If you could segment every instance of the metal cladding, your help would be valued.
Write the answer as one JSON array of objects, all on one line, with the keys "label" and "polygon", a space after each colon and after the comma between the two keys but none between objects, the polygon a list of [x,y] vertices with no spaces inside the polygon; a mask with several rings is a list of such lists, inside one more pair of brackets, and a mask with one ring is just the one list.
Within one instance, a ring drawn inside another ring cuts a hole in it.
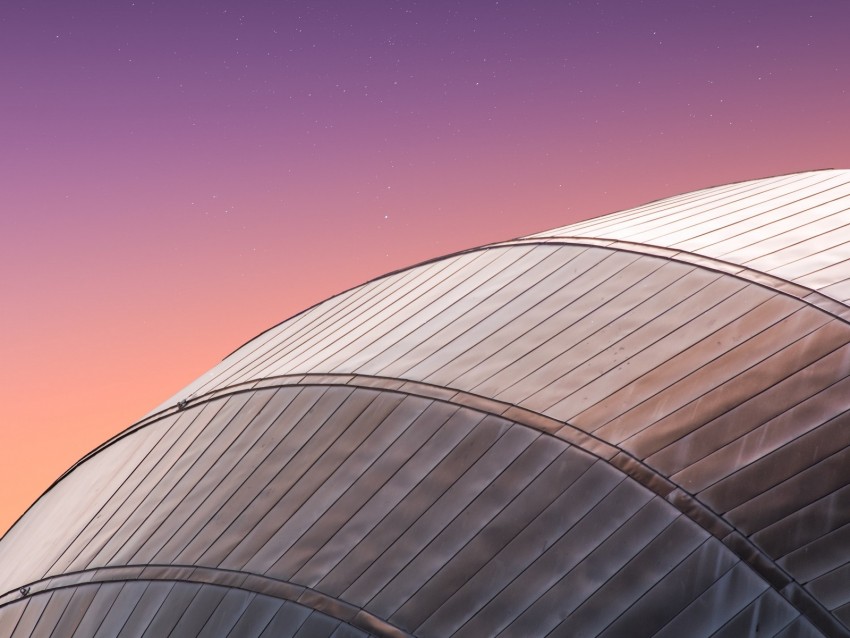
[{"label": "metal cladding", "polygon": [[318,304],[250,341],[158,410],[82,459],[46,492],[0,541],[0,627],[4,636],[458,636],[849,636],[850,628],[850,171],[828,170],[750,181],[690,193],[544,233],[462,252],[387,275]]}]

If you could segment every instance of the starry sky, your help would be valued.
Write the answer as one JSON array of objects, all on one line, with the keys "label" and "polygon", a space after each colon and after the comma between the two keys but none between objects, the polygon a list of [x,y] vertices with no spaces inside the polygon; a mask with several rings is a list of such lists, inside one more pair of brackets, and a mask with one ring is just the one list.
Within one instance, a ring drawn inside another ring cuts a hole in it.
[{"label": "starry sky", "polygon": [[0,5],[0,358],[0,533],[10,526],[50,483],[87,451],[126,427],[257,333],[318,301],[385,272],[456,250],[526,234],[697,188],[807,169],[850,167],[850,3],[845,0],[706,1],[670,0],[577,2],[401,0],[330,1],[38,1]]}]

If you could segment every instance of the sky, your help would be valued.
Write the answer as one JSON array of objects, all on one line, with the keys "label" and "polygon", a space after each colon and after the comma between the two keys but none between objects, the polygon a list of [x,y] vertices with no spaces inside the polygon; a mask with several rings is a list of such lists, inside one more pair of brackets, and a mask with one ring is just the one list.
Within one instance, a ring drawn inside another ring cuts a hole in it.
[{"label": "sky", "polygon": [[0,433],[0,534],[61,474],[90,449],[127,427],[251,337],[324,298],[387,272],[460,249],[528,234],[698,188],[808,169],[850,167],[850,3],[846,0],[753,0],[447,1],[68,1],[0,3]]}]

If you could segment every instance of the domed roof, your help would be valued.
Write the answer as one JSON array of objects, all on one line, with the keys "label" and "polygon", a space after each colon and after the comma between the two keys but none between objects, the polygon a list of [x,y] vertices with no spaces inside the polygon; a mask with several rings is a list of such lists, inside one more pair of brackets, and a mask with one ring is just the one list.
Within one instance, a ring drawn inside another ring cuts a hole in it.
[{"label": "domed roof", "polygon": [[376,279],[317,305],[257,336],[149,416],[88,455],[63,476],[0,542],[0,625],[15,635],[49,635],[139,635],[480,636],[499,635],[850,636],[850,298],[850,171],[819,171],[729,185],[683,195],[552,231],[450,255]]}]

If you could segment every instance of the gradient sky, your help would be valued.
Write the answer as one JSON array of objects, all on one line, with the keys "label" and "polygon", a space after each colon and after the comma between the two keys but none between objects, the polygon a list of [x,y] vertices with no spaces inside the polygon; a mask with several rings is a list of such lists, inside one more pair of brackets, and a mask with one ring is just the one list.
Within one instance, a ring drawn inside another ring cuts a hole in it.
[{"label": "gradient sky", "polygon": [[531,1],[200,2],[47,2],[0,6],[0,405],[0,534],[76,459],[147,412],[258,332],[313,303],[382,273],[455,250],[545,229],[701,187],[807,169],[850,166],[850,1]]}]

